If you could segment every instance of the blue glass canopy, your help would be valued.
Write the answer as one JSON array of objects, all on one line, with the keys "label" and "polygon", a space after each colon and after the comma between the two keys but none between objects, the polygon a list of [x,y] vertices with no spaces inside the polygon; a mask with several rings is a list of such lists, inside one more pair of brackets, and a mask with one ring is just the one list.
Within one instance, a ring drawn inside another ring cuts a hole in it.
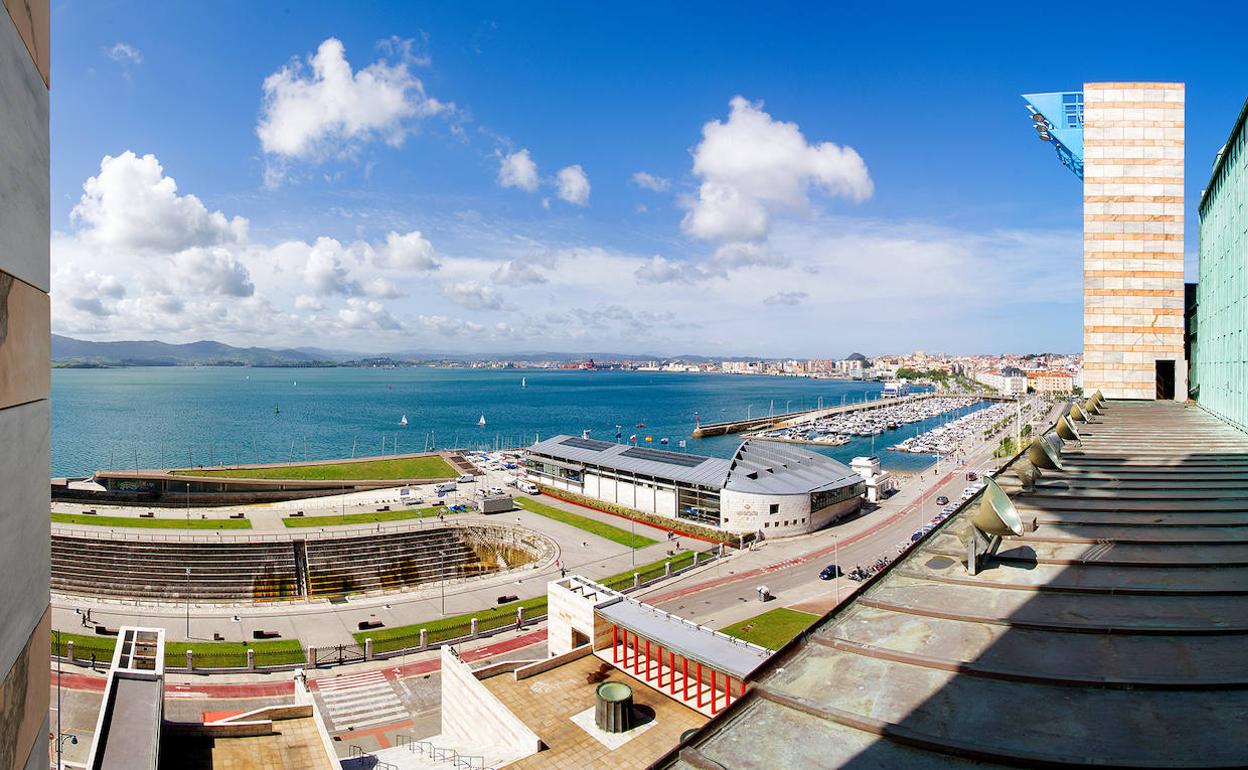
[{"label": "blue glass canopy", "polygon": [[1083,179],[1083,92],[1078,91],[1032,94],[1023,95],[1039,138],[1053,145],[1060,161],[1078,177]]}]

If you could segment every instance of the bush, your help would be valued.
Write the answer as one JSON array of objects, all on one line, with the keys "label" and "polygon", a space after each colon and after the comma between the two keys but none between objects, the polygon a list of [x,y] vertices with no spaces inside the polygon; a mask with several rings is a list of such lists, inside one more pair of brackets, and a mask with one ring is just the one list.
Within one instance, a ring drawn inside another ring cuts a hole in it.
[{"label": "bush", "polygon": [[[679,533],[718,543],[737,544],[738,536],[708,527],[705,527],[680,519],[645,513],[625,506],[598,500],[591,497],[544,485],[539,485],[542,493],[558,499],[562,499],[582,506],[631,519],[663,529],[673,530]],[[746,542],[750,542],[750,537],[746,535]]]}]

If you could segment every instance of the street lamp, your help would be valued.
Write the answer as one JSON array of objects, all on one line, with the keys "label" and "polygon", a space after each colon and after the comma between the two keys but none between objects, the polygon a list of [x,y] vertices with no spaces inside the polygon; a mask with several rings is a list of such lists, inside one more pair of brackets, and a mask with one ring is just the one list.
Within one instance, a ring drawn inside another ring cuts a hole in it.
[{"label": "street lamp", "polygon": [[191,570],[190,566],[185,568],[186,582],[186,637],[189,642],[190,636],[190,586]]},{"label": "street lamp", "polygon": [[190,483],[188,480],[186,483],[186,518],[189,523],[190,517]]},{"label": "street lamp", "polygon": [[441,604],[441,614],[445,617],[445,584],[446,580],[445,569],[445,551],[439,551],[440,565],[440,574]]}]

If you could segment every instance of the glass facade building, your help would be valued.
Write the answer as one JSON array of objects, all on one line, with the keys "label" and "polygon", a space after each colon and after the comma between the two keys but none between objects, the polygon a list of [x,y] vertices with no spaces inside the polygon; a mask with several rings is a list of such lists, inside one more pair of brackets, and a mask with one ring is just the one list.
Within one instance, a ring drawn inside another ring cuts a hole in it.
[{"label": "glass facade building", "polygon": [[1245,334],[1248,317],[1248,211],[1248,133],[1245,129],[1248,106],[1246,101],[1226,143],[1216,156],[1210,180],[1202,194],[1199,206],[1199,281],[1196,288],[1195,327],[1193,338],[1194,366],[1190,376],[1191,392],[1201,407],[1243,430],[1248,430],[1248,338]]}]

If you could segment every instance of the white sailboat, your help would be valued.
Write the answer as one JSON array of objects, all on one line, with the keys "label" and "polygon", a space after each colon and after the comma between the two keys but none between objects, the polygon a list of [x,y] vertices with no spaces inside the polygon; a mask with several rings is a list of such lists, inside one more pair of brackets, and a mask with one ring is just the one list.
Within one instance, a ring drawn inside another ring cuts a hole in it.
[{"label": "white sailboat", "polygon": [[399,423],[401,426],[405,426],[409,425],[407,416],[404,414],[401,419]]},{"label": "white sailboat", "polygon": [[522,377],[521,386],[521,388],[527,388],[527,379],[524,377]]},{"label": "white sailboat", "polygon": [[486,425],[486,420],[483,414],[479,417],[478,426],[483,427]]}]

